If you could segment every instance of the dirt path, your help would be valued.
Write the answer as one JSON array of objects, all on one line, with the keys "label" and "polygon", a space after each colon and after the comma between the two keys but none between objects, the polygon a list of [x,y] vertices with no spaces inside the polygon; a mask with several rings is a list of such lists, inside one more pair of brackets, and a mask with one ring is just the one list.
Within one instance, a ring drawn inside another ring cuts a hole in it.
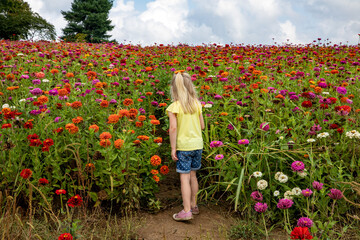
[{"label": "dirt path", "polygon": [[179,175],[175,171],[174,167],[172,167],[165,181],[160,184],[160,191],[157,195],[157,197],[162,203],[162,210],[155,214],[143,214],[145,224],[139,232],[140,239],[151,240],[157,240],[162,239],[166,240],[193,239],[226,239],[226,232],[230,227],[234,220],[226,211],[224,207],[213,205],[206,205],[203,203],[199,203],[200,215],[195,215],[193,220],[186,222],[177,222],[172,219],[172,215],[178,212],[182,209],[182,205]]}]

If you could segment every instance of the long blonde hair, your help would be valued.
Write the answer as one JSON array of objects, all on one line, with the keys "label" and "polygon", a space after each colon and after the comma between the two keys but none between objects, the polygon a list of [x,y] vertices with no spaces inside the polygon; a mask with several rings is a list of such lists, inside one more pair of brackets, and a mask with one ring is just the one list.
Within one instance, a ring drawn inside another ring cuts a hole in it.
[{"label": "long blonde hair", "polygon": [[196,91],[191,79],[191,77],[188,73],[184,72],[179,72],[174,74],[171,83],[171,96],[173,101],[179,101],[180,104],[185,114],[189,113],[192,114],[196,112],[200,104],[199,100],[198,100]]}]

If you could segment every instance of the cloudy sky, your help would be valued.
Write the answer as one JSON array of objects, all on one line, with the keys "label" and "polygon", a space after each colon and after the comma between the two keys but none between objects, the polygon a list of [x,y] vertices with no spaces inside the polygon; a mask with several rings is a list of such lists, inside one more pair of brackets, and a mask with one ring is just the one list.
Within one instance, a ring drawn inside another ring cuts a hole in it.
[{"label": "cloudy sky", "polygon": [[[126,43],[130,42],[134,44],[151,45],[155,43],[173,44],[184,43],[195,45],[211,43],[258,44],[288,43],[304,44],[309,43],[319,38],[332,44],[358,44],[360,29],[360,0],[115,0],[109,15],[115,28],[110,33],[114,39],[121,43]],[[58,36],[62,35],[61,29],[66,26],[66,22],[62,16],[61,10],[67,11],[71,9],[72,0],[24,0],[29,3],[32,10],[38,13],[56,27]]]}]

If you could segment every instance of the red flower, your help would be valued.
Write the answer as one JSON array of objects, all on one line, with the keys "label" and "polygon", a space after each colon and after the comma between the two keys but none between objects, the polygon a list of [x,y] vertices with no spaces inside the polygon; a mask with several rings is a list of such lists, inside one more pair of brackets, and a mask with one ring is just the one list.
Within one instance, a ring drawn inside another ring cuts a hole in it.
[{"label": "red flower", "polygon": [[312,102],[310,101],[305,101],[300,105],[303,107],[307,108],[312,107]]},{"label": "red flower", "polygon": [[40,178],[39,180],[39,184],[41,185],[45,185],[50,183],[49,182],[48,180],[44,178]]},{"label": "red flower", "polygon": [[60,235],[58,239],[59,240],[73,240],[73,236],[69,233],[64,233]]},{"label": "red flower", "polygon": [[3,129],[10,128],[11,128],[11,123],[7,123],[9,124],[3,124],[1,128]]},{"label": "red flower", "polygon": [[333,97],[329,97],[331,98],[327,98],[331,101],[331,104],[333,104],[337,102],[337,99]]},{"label": "red flower", "polygon": [[164,175],[168,174],[169,170],[168,166],[164,165],[160,168],[160,172],[163,176]]},{"label": "red flower", "polygon": [[53,145],[54,145],[54,141],[51,139],[47,139],[43,141],[43,146],[45,147],[49,147]]},{"label": "red flower", "polygon": [[298,240],[296,239],[302,240],[309,239],[313,239],[313,235],[312,237],[307,227],[295,227],[293,231],[291,233],[291,239],[294,240]]},{"label": "red flower", "polygon": [[40,137],[36,134],[30,134],[32,135],[28,135],[27,138],[30,142],[31,139],[37,139]]},{"label": "red flower", "polygon": [[330,129],[337,129],[339,126],[336,124],[330,124]]},{"label": "red flower", "polygon": [[67,204],[71,207],[77,207],[81,206],[81,205],[83,201],[80,195],[76,195],[72,197],[67,201]]},{"label": "red flower", "polygon": [[29,169],[23,169],[20,174],[20,176],[24,179],[29,179],[31,177],[32,173],[33,172]]},{"label": "red flower", "polygon": [[36,147],[42,145],[42,144],[41,140],[37,139],[31,139],[30,142],[30,146],[35,146]]},{"label": "red flower", "polygon": [[341,134],[341,132],[342,134],[344,129],[343,128],[339,128],[338,127],[337,132]]},{"label": "red flower", "polygon": [[62,189],[58,189],[60,190],[56,190],[55,192],[57,195],[66,194],[66,190]]},{"label": "red flower", "polygon": [[42,146],[42,152],[49,152],[49,147],[48,146],[44,146],[43,148]]},{"label": "red flower", "polygon": [[33,127],[33,123],[28,121],[24,123],[23,127],[26,129],[32,129]]}]

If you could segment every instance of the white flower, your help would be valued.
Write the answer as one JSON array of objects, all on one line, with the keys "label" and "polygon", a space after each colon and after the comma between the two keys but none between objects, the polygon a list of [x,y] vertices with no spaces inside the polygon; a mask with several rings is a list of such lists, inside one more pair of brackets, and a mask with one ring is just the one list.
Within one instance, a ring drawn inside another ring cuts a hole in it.
[{"label": "white flower", "polygon": [[329,95],[329,92],[322,92],[323,95]]},{"label": "white flower", "polygon": [[42,82],[49,82],[51,81],[47,79],[43,79]]},{"label": "white flower", "polygon": [[280,193],[277,189],[276,191],[274,191],[273,195],[276,197],[280,195]]},{"label": "white flower", "polygon": [[10,106],[10,110],[11,109],[13,110],[17,108],[14,106]]},{"label": "white flower", "polygon": [[279,180],[279,176],[284,173],[280,172],[277,172],[275,175],[275,179],[278,180]]},{"label": "white flower", "polygon": [[257,186],[259,190],[263,190],[267,188],[268,184],[269,183],[265,180],[260,180],[257,182]]},{"label": "white flower", "polygon": [[355,137],[355,138],[359,139],[360,137],[360,133],[356,130],[351,130],[353,131],[346,132],[346,136],[350,138],[351,139]]},{"label": "white flower", "polygon": [[212,104],[206,104],[205,103],[204,108],[211,108],[212,106]]},{"label": "white flower", "polygon": [[285,137],[281,136],[280,135],[279,140],[283,140],[284,138]]},{"label": "white flower", "polygon": [[307,176],[307,171],[305,168],[303,171],[297,172],[298,175],[303,178]]},{"label": "white flower", "polygon": [[324,133],[320,133],[316,136],[319,138],[325,138],[329,136],[329,133],[327,132],[322,132]]},{"label": "white flower", "polygon": [[291,192],[292,192],[292,195],[297,195],[297,196],[301,194],[301,189],[298,187],[294,187],[296,188],[293,188]]},{"label": "white flower", "polygon": [[257,171],[252,174],[252,175],[257,178],[259,177],[263,177],[261,176],[263,175],[262,172]]},{"label": "white flower", "polygon": [[307,139],[307,141],[308,143],[312,143],[316,141],[315,139],[311,138],[309,139]]},{"label": "white flower", "polygon": [[20,99],[19,102],[23,102],[27,100],[25,99]]},{"label": "white flower", "polygon": [[161,143],[156,143],[159,145],[157,146],[161,146],[163,144]]},{"label": "white flower", "polygon": [[286,183],[288,180],[288,176],[284,174],[282,174],[278,177],[280,178],[278,179],[280,183]]},{"label": "white flower", "polygon": [[11,106],[9,104],[5,104],[1,107],[3,108],[1,109],[8,108]]},{"label": "white flower", "polygon": [[292,191],[286,191],[284,194],[284,198],[289,199],[293,199],[292,195],[293,195]]}]

